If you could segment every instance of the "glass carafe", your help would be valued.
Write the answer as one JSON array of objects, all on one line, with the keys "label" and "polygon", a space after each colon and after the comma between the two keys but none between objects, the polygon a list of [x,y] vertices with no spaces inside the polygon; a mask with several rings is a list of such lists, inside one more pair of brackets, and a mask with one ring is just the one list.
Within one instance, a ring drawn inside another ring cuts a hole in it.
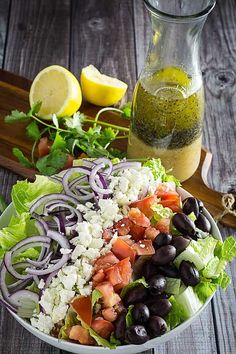
[{"label": "glass carafe", "polygon": [[204,114],[204,94],[199,55],[199,46],[201,31],[208,15],[215,5],[215,0],[143,0],[151,16],[152,30],[152,36],[146,60],[138,81],[135,88],[133,97],[131,125],[128,148],[128,158],[160,157],[165,167],[172,170],[173,174],[182,181],[186,180],[193,175],[197,168],[200,160],[203,118]]}]

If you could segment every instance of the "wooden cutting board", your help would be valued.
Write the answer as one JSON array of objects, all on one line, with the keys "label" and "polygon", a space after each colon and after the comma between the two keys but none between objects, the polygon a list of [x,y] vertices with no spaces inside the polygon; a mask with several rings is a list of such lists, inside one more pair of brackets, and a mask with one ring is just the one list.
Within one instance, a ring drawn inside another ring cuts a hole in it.
[{"label": "wooden cutting board", "polygon": [[[25,134],[25,124],[21,123],[12,125],[4,123],[4,118],[11,110],[16,109],[26,111],[29,109],[28,96],[31,81],[0,69],[0,165],[5,168],[9,169],[23,177],[33,180],[35,176],[35,171],[23,167],[18,163],[16,158],[12,154],[12,147],[18,147],[24,152],[26,156],[30,157],[32,142]],[[187,181],[183,183],[183,187],[192,194],[203,201],[206,207],[216,220],[226,211],[222,204],[223,193],[215,191],[208,186],[207,175],[211,162],[212,154],[202,148],[201,160],[200,164],[195,174]],[[112,121],[116,124],[123,125],[128,125],[126,121],[114,113],[104,114],[104,121]],[[236,216],[230,213],[228,213],[219,221],[226,226],[236,227]],[[88,104],[84,104],[80,110],[89,116],[94,117],[99,108]],[[127,141],[122,140],[122,145],[118,146],[126,151]]]}]

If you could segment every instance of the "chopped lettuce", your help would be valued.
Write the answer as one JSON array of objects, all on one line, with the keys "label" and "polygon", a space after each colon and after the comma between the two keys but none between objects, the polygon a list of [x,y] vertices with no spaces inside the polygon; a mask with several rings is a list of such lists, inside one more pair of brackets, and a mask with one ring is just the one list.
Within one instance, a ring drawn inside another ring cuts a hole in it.
[{"label": "chopped lettuce", "polygon": [[227,261],[232,261],[235,256],[236,258],[236,241],[233,236],[228,236],[224,242],[220,241],[219,240],[216,246],[215,255],[219,257],[217,258],[223,259]]},{"label": "chopped lettuce", "polygon": [[134,305],[129,305],[125,320],[126,320],[126,327],[128,328],[133,325],[133,321],[132,312]]},{"label": "chopped lettuce", "polygon": [[171,311],[169,313],[166,317],[165,319],[168,327],[170,330],[174,328],[187,319],[187,317],[184,312],[181,306],[180,307],[174,296],[171,296],[169,299],[172,305]]},{"label": "chopped lettuce", "polygon": [[88,329],[90,336],[94,338],[98,345],[103,346],[101,347],[106,347],[110,349],[114,349],[116,348],[116,344],[114,342],[112,343],[98,335],[92,328],[88,326],[83,323],[83,327],[87,329]]},{"label": "chopped lettuce", "polygon": [[175,297],[176,301],[178,306],[180,306],[181,311],[184,317],[188,318],[192,316],[202,307],[203,303],[196,294],[191,286],[188,286],[183,292],[176,296]]},{"label": "chopped lettuce", "polygon": [[18,215],[24,212],[28,211],[32,203],[38,198],[45,195],[53,193],[58,193],[62,191],[62,185],[56,182],[45,176],[37,175],[35,182],[31,183],[26,180],[22,181],[18,181],[13,187],[12,192],[12,198],[15,209]]},{"label": "chopped lettuce", "polygon": [[172,175],[168,175],[168,170],[167,172],[161,162],[161,159],[159,158],[155,159],[151,159],[144,163],[143,166],[150,168],[152,172],[155,179],[156,180],[162,182],[174,182],[178,188],[179,185],[180,187],[180,182]]},{"label": "chopped lettuce", "polygon": [[212,279],[212,283],[216,284],[222,288],[222,289],[226,289],[231,282],[231,279],[227,273],[223,271],[223,273],[222,271],[218,278],[214,279]]},{"label": "chopped lettuce", "polygon": [[29,258],[33,260],[34,258],[35,260],[37,259],[39,255],[39,251],[37,249],[33,248],[30,248],[25,251],[17,255],[13,258],[13,263],[15,264],[20,262],[24,262]]},{"label": "chopped lettuce", "polygon": [[115,336],[114,332],[112,332],[110,338],[110,343],[116,345],[117,346],[121,345],[121,343]]},{"label": "chopped lettuce", "polygon": [[196,219],[197,219],[194,213],[195,212],[191,212],[188,216],[189,219],[190,217],[190,221],[191,219],[194,223]]},{"label": "chopped lettuce", "polygon": [[173,211],[169,208],[168,207],[164,207],[160,204],[155,204],[151,206],[151,208],[154,212],[153,218],[155,221],[156,222],[164,218],[171,219],[173,215]]},{"label": "chopped lettuce", "polygon": [[67,340],[69,337],[68,330],[73,326],[78,324],[79,322],[77,318],[77,314],[73,311],[70,309],[69,309],[65,318],[65,321],[64,326],[62,326],[59,332],[58,338],[61,339]]},{"label": "chopped lettuce", "polygon": [[102,294],[99,290],[95,289],[92,291],[92,307],[94,307],[94,306],[99,299],[102,298],[103,295]]},{"label": "chopped lettuce", "polygon": [[[36,227],[35,226],[35,221],[30,219],[31,217],[29,213],[24,213],[19,216],[15,216],[13,215],[8,226],[0,230],[0,259],[2,258],[5,252],[9,250],[20,241],[29,236],[37,235],[38,231]],[[28,250],[27,257],[31,257],[31,250]],[[32,255],[34,259],[35,257],[35,253]]]},{"label": "chopped lettuce", "polygon": [[136,280],[130,283],[122,289],[122,290],[120,295],[122,299],[126,294],[128,291],[137,286],[141,284],[145,287],[146,287],[147,289],[148,285],[144,277],[141,278]]},{"label": "chopped lettuce", "polygon": [[194,290],[201,302],[202,300],[203,304],[207,299],[209,297],[215,292],[218,287],[218,285],[206,280],[204,281],[202,281],[194,287]]},{"label": "chopped lettuce", "polygon": [[227,264],[227,261],[223,259],[220,260],[219,258],[215,256],[209,261],[204,269],[203,268],[202,274],[204,277],[209,278],[218,278],[223,271],[224,271]]},{"label": "chopped lettuce", "polygon": [[165,292],[168,294],[178,295],[180,293],[180,289],[181,281],[180,279],[166,277],[166,283]]}]

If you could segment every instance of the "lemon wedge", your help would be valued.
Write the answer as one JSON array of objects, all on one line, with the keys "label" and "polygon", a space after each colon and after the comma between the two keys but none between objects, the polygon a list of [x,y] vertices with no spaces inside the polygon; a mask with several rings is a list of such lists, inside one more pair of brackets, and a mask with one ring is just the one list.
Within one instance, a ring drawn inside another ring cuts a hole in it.
[{"label": "lemon wedge", "polygon": [[83,95],[86,100],[91,103],[100,106],[108,106],[116,104],[124,95],[127,89],[127,84],[117,79],[103,74],[98,71],[92,64],[82,69],[81,76],[81,86]]},{"label": "lemon wedge", "polygon": [[69,71],[63,67],[58,65],[53,65],[43,69],[43,70],[39,72],[33,81],[30,90],[29,98],[31,107],[35,102],[41,101],[42,105],[38,114],[41,117],[45,119],[51,119],[53,113],[59,117],[68,116],[72,115],[77,111],[81,105],[82,99],[82,95],[80,85],[78,81],[74,75]]}]

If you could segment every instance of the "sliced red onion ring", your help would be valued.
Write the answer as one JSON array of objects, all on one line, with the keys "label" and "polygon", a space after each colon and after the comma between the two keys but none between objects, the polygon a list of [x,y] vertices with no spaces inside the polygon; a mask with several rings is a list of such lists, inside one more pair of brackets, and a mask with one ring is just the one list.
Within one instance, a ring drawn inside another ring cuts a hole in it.
[{"label": "sliced red onion ring", "polygon": [[0,270],[0,282],[1,294],[4,301],[10,306],[14,308],[16,308],[17,307],[15,303],[15,302],[10,299],[10,294],[6,284],[6,278],[7,270],[4,264],[2,262]]},{"label": "sliced red onion ring", "polygon": [[[99,170],[102,170],[100,169],[104,168],[104,163],[101,163],[94,167],[91,172],[89,178],[89,182],[91,187],[93,191],[98,193],[101,194],[111,194],[112,192],[113,191],[107,188],[102,188],[98,186],[96,180],[96,176]],[[101,174],[99,177],[100,181],[101,179]]]},{"label": "sliced red onion ring", "polygon": [[[104,157],[100,157],[102,158],[99,158],[94,161],[96,164],[100,164],[103,163],[104,165],[105,170],[101,173],[106,175],[106,177],[109,177],[113,170],[113,165],[110,159]],[[109,165],[108,166],[108,167],[105,166]]]},{"label": "sliced red onion ring", "polygon": [[31,278],[24,280],[17,280],[16,282],[9,285],[8,286],[8,290],[12,292],[13,292],[23,289],[28,285],[30,284],[31,280]]},{"label": "sliced red onion ring", "polygon": [[[52,205],[46,206],[47,210],[47,212],[51,212],[52,211],[56,208],[64,207],[62,208],[69,210],[71,213],[71,217],[76,215],[77,219],[77,222],[81,222],[82,220],[82,216],[80,212],[75,207],[58,202]],[[68,219],[68,216],[66,216],[66,219]],[[46,214],[46,211],[45,212]]]},{"label": "sliced red onion ring", "polygon": [[66,194],[66,195],[74,197],[77,199],[77,195],[72,192],[69,185],[70,185],[69,180],[69,179],[73,173],[81,173],[85,175],[89,176],[91,172],[91,168],[84,166],[85,167],[81,166],[82,167],[73,167],[67,170],[68,171],[64,174],[62,182],[64,190]]},{"label": "sliced red onion ring", "polygon": [[63,202],[65,201],[74,205],[75,206],[77,206],[78,201],[74,196],[57,193],[52,193],[54,194],[49,194],[39,198],[40,199],[37,199],[35,203],[34,202],[30,209],[30,213],[31,215],[40,207],[44,206],[44,205],[47,201],[50,202]]},{"label": "sliced red onion ring", "polygon": [[56,276],[60,269],[59,269],[55,271],[48,275],[48,276],[45,282],[45,288],[47,288],[51,282],[54,276],[55,277]]},{"label": "sliced red onion ring", "polygon": [[[48,226],[46,222],[44,221],[42,217],[36,217],[36,221],[35,224],[41,235],[46,235],[46,234],[48,230]],[[35,216],[33,215],[32,215],[33,217]]]},{"label": "sliced red onion ring", "polygon": [[123,161],[119,163],[114,165],[113,168],[112,174],[113,174],[121,170],[130,169],[138,169],[142,166],[140,162],[133,162]]},{"label": "sliced red onion ring", "polygon": [[[38,242],[49,243],[49,244],[51,243],[51,239],[49,237],[45,236],[33,236],[24,239],[16,244],[15,246],[10,249],[11,252],[15,252],[13,251],[17,250],[23,246],[30,244],[34,242]],[[32,246],[28,247],[29,248]]]},{"label": "sliced red onion ring", "polygon": [[0,298],[0,302],[2,305],[10,310],[15,313],[17,312],[17,309],[9,304],[8,302],[3,299]]},{"label": "sliced red onion ring", "polygon": [[48,264],[52,256],[53,252],[52,251],[41,261],[35,261],[28,258],[27,260],[28,264],[27,265],[31,264],[32,265],[39,268],[39,267],[43,267],[43,266],[47,265],[47,262]]}]

